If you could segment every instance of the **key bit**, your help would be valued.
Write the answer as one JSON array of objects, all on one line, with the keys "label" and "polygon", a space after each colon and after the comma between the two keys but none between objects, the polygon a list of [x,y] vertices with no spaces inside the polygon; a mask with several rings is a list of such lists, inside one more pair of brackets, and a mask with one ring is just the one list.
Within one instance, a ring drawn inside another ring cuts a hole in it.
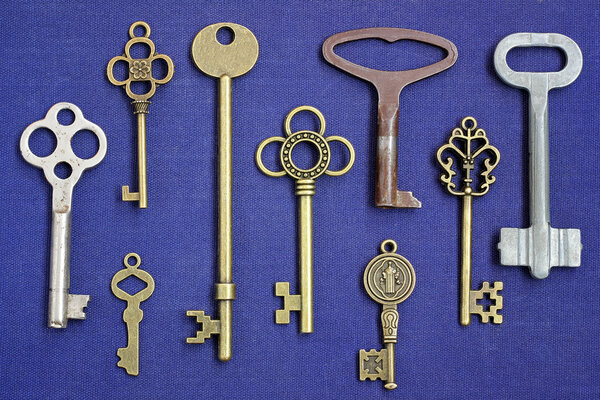
[{"label": "key bit", "polygon": [[[341,176],[350,170],[355,160],[355,152],[350,142],[341,136],[324,136],[326,124],[322,113],[316,108],[309,106],[300,106],[291,111],[287,116],[284,125],[287,138],[276,136],[265,139],[259,144],[255,160],[258,167],[264,174],[273,177],[279,177],[287,175],[295,179],[296,193],[298,197],[299,211],[299,243],[300,295],[290,295],[290,287],[289,282],[276,282],[275,287],[275,294],[284,298],[284,308],[275,312],[275,319],[277,324],[286,324],[290,322],[289,311],[300,311],[300,332],[305,333],[312,333],[314,329],[313,324],[313,247],[312,224],[312,197],[315,193],[315,179],[324,174],[331,176]],[[315,165],[308,169],[299,168],[294,162],[292,155],[294,148],[299,143],[309,143],[317,149],[319,153],[318,160]],[[319,132],[304,130],[292,133],[291,128],[291,121],[294,116],[301,111],[308,111],[316,115],[320,122]],[[348,149],[349,157],[347,165],[342,169],[337,171],[329,169],[331,151],[328,143],[335,141],[342,143]],[[279,171],[272,171],[266,168],[262,160],[262,152],[267,145],[276,142],[282,143],[280,151],[280,160],[283,170]]]},{"label": "key bit", "polygon": [[[496,71],[502,80],[510,86],[527,90],[529,94],[529,194],[531,227],[526,229],[512,228],[501,228],[499,247],[500,253],[500,262],[504,265],[528,266],[531,275],[539,280],[549,276],[550,268],[557,266],[568,267],[579,267],[582,247],[579,229],[553,229],[550,224],[550,204],[549,183],[550,179],[549,156],[548,93],[551,89],[569,86],[581,73],[583,60],[581,51],[576,43],[566,36],[554,33],[515,33],[504,38],[497,46],[494,56],[494,63]],[[553,47],[561,49],[567,58],[566,66],[559,72],[518,72],[511,69],[506,62],[506,54],[515,47]]]},{"label": "key bit", "polygon": [[[116,297],[127,302],[127,306],[123,314],[123,321],[127,324],[128,339],[128,343],[127,347],[118,349],[117,354],[120,358],[118,366],[124,368],[129,375],[137,376],[139,373],[139,324],[143,317],[143,312],[140,308],[140,303],[148,299],[154,291],[155,287],[155,283],[151,275],[147,272],[138,268],[141,263],[141,259],[139,255],[135,253],[130,253],[125,256],[124,261],[125,268],[117,272],[113,277],[111,283],[111,290]],[[145,283],[147,287],[132,295],[119,288],[118,283],[132,276],[136,277]],[[130,258],[136,259],[134,264],[129,263]]]},{"label": "key bit", "polygon": [[[50,272],[48,314],[48,326],[52,328],[67,328],[68,319],[86,319],[84,309],[90,300],[90,296],[69,294],[70,282],[71,223],[72,196],[74,187],[84,171],[97,165],[105,156],[107,147],[106,136],[100,127],[85,119],[80,109],[74,104],[62,102],[51,107],[44,119],[33,123],[26,128],[21,136],[20,147],[23,158],[29,163],[43,170],[47,180],[53,188],[52,201],[52,214]],[[49,156],[39,157],[32,152],[29,146],[29,140],[33,132],[42,128],[46,128],[53,132],[56,138],[56,148]],[[98,150],[92,158],[82,159],[75,154],[71,145],[72,138],[79,132],[85,130],[91,131],[98,138]],[[69,125],[63,125],[57,120],[58,113],[63,110],[70,110],[74,116],[74,121]],[[70,175],[64,178],[59,178],[55,172],[55,168],[60,164],[67,164],[71,170]]]},{"label": "key bit", "polygon": [[386,382],[384,387],[390,391],[398,387],[395,381],[395,345],[397,341],[397,333],[399,317],[396,306],[407,299],[413,291],[415,284],[415,273],[413,267],[408,260],[396,253],[397,245],[395,241],[388,239],[381,243],[381,254],[371,260],[364,271],[363,282],[368,295],[375,301],[383,305],[381,316],[383,338],[386,348],[378,351],[373,349],[367,351],[362,348],[359,352],[359,377],[361,381],[379,379]]},{"label": "key bit", "polygon": [[[195,36],[191,49],[192,57],[197,67],[206,74],[219,79],[219,199],[219,281],[216,285],[216,299],[219,304],[219,320],[212,320],[201,311],[193,310],[187,312],[188,316],[195,317],[203,326],[203,330],[197,332],[195,337],[187,338],[187,343],[201,343],[212,334],[219,334],[219,345],[218,356],[221,361],[229,361],[232,356],[232,303],[235,298],[235,286],[232,282],[232,122],[232,79],[248,72],[256,64],[259,49],[257,40],[251,31],[240,25],[232,23],[217,23],[204,28]],[[230,44],[221,44],[217,38],[217,32],[222,29],[229,29],[234,36]]]},{"label": "key bit", "polygon": [[[371,83],[376,87],[378,95],[378,116],[375,203],[377,207],[390,208],[421,208],[421,202],[415,198],[411,191],[401,191],[397,189],[399,96],[405,86],[443,71],[449,68],[457,61],[457,50],[454,44],[439,36],[415,30],[396,28],[367,28],[338,33],[328,38],[323,44],[322,50],[324,58],[333,65],[350,74],[358,77]],[[436,46],[445,50],[448,54],[444,59],[425,67],[403,71],[381,71],[361,66],[348,61],[333,52],[335,46],[343,43],[370,38],[382,39],[391,42],[402,40],[412,40]]]},{"label": "key bit", "polygon": [[[150,103],[149,99],[154,95],[157,87],[170,81],[174,72],[174,66],[172,60],[168,56],[156,53],[154,43],[149,38],[151,30],[148,24],[142,21],[137,21],[130,26],[129,33],[130,39],[125,46],[125,51],[123,55],[114,57],[109,61],[107,68],[107,75],[110,82],[114,85],[123,87],[132,101],[134,112],[137,116],[138,128],[137,136],[138,140],[138,192],[131,192],[129,186],[122,186],[122,201],[139,201],[139,208],[147,208],[147,192],[146,117]],[[130,54],[131,47],[136,44],[146,44],[149,48],[149,58],[135,59]],[[120,81],[114,77],[114,68],[117,62],[127,62],[129,75],[126,80]],[[165,61],[167,68],[166,75],[159,79],[153,77],[153,63],[160,60]],[[137,94],[133,92],[131,87],[133,82],[148,82],[150,86],[148,92],[143,94]],[[136,36],[134,30],[139,27],[144,28],[144,36]]]},{"label": "key bit", "polygon": [[[452,195],[463,197],[462,236],[461,294],[460,323],[465,326],[470,324],[470,314],[480,314],[483,323],[487,323],[491,317],[493,323],[500,324],[503,316],[497,313],[502,307],[502,296],[497,293],[503,288],[503,282],[495,282],[491,289],[488,282],[484,282],[480,290],[471,290],[472,238],[472,198],[482,196],[487,193],[496,179],[491,173],[496,167],[500,160],[500,153],[494,146],[490,145],[485,131],[477,126],[477,121],[472,117],[466,117],[461,121],[461,126],[454,129],[447,144],[442,145],[437,151],[437,160],[443,168],[445,173],[441,175],[441,181]],[[459,160],[455,168],[462,168],[462,188],[457,189],[457,185],[453,182],[453,177],[458,174],[454,169],[454,156]],[[486,156],[482,162],[483,168],[479,175],[479,186],[471,174],[479,163],[478,157],[482,158]],[[489,295],[493,303],[487,311],[476,301],[483,299],[485,295]]]}]

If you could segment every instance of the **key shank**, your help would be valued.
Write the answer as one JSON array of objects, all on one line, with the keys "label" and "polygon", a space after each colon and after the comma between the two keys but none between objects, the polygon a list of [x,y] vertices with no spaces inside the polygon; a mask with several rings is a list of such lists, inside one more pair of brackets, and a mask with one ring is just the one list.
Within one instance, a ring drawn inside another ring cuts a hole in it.
[{"label": "key shank", "polygon": [[466,326],[470,324],[470,301],[471,281],[472,259],[472,196],[465,194],[463,198],[462,229],[461,238],[461,257],[462,261],[461,266],[461,296],[460,321],[461,325]]},{"label": "key shank", "polygon": [[124,368],[129,375],[137,376],[139,373],[139,325],[143,317],[143,312],[140,308],[140,303],[133,300],[129,302],[127,307],[123,313],[123,319],[127,327],[127,336],[128,338],[127,347],[118,349],[117,355],[122,359],[118,362],[118,366]]},{"label": "key shank", "polygon": [[147,162],[146,139],[146,116],[148,113],[148,108],[151,102],[149,101],[133,101],[134,112],[137,116],[137,143],[138,153],[137,157],[138,161],[138,192],[130,192],[127,185],[122,187],[122,197],[123,201],[139,201],[139,208],[147,208]]},{"label": "key shank", "polygon": [[315,192],[315,181],[310,179],[296,181],[296,195],[298,196],[299,208],[299,274],[301,307],[300,312],[300,331],[303,333],[311,333],[314,331],[313,318],[313,224],[312,197]]}]

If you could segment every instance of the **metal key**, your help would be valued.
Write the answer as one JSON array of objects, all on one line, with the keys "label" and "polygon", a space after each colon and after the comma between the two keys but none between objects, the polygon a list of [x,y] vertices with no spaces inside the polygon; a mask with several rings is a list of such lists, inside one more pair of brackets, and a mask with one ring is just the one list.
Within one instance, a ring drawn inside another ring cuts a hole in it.
[{"label": "metal key", "polygon": [[362,382],[367,379],[374,380],[379,379],[386,381],[385,388],[389,390],[397,388],[395,381],[395,345],[397,341],[397,332],[399,317],[396,306],[407,299],[413,291],[415,284],[415,272],[409,261],[396,253],[397,245],[395,241],[388,239],[381,243],[381,254],[371,260],[364,271],[363,282],[368,295],[375,301],[383,305],[381,316],[383,338],[386,348],[378,351],[372,349],[368,351],[361,349],[359,353],[359,377]]},{"label": "metal key", "polygon": [[[130,253],[125,256],[124,261],[125,268],[117,272],[113,277],[111,283],[111,290],[116,297],[127,302],[127,306],[123,313],[123,321],[127,324],[128,342],[127,347],[117,349],[117,355],[121,358],[117,365],[125,369],[128,374],[136,376],[139,374],[139,325],[143,317],[143,312],[140,308],[140,303],[148,299],[152,294],[155,288],[155,284],[151,275],[147,272],[138,268],[141,263],[141,259],[139,255],[135,253]],[[119,288],[117,284],[133,275],[148,285],[143,289],[135,294],[131,295]],[[129,264],[130,257],[136,259],[135,264]]]},{"label": "metal key", "polygon": [[[138,140],[138,192],[130,192],[128,185],[122,186],[122,201],[139,201],[139,208],[147,208],[147,185],[146,142],[146,116],[151,102],[149,100],[154,94],[157,86],[165,84],[171,80],[174,72],[174,66],[172,60],[168,56],[156,53],[154,44],[149,38],[151,30],[148,24],[142,21],[136,21],[129,28],[130,39],[125,46],[125,51],[123,55],[112,58],[107,67],[107,76],[112,85],[123,86],[127,94],[133,101],[134,112],[137,116],[138,128],[137,136]],[[150,50],[148,59],[133,59],[130,52],[132,46],[141,43],[147,45]],[[113,73],[116,62],[124,62],[128,64],[129,77],[121,82],[115,78]],[[167,69],[165,77],[161,79],[154,78],[152,74],[152,63],[158,60],[162,60],[166,63]],[[132,91],[131,86],[132,82],[149,82],[150,88],[146,94],[137,94]],[[146,31],[142,37],[137,37],[134,32],[137,27],[141,27]]]},{"label": "metal key", "polygon": [[[398,191],[397,185],[399,98],[401,91],[405,86],[450,68],[455,62],[457,58],[457,49],[453,43],[439,36],[419,31],[399,28],[367,28],[338,33],[328,38],[324,43],[322,49],[324,58],[330,63],[346,72],[372,83],[376,87],[379,99],[378,113],[377,148],[375,198],[376,207],[393,208],[421,208],[421,202],[415,198],[411,191]],[[343,43],[370,38],[375,38],[393,42],[404,39],[417,41],[440,47],[447,52],[446,58],[433,64],[421,68],[403,71],[381,71],[361,66],[348,61],[333,52],[335,46]]]},{"label": "metal key", "polygon": [[[105,134],[100,127],[85,119],[80,109],[72,103],[60,102],[51,107],[44,119],[33,123],[26,128],[21,136],[20,147],[22,155],[27,162],[43,170],[47,181],[53,186],[50,271],[48,317],[48,326],[52,328],[66,328],[68,319],[86,319],[84,310],[91,296],[69,294],[70,282],[71,218],[71,205],[73,189],[83,171],[96,165],[105,157],[107,147]],[[35,129],[46,128],[53,132],[56,137],[56,148],[51,154],[45,157],[38,157],[29,149],[29,139]],[[71,139],[81,130],[89,130],[97,136],[99,146],[96,154],[88,159],[82,159],[75,154],[71,146]],[[57,116],[60,110],[70,110],[74,116],[74,120],[72,124],[66,126],[59,123]],[[71,170],[70,176],[61,179],[55,173],[55,167],[60,164],[68,164]]]},{"label": "metal key", "polygon": [[[288,324],[290,320],[290,311],[300,311],[300,332],[305,333],[313,333],[313,259],[312,218],[312,197],[315,192],[315,179],[324,173],[330,176],[340,176],[349,171],[355,160],[354,150],[350,142],[341,136],[332,136],[324,137],[325,127],[325,119],[319,110],[310,106],[300,106],[291,111],[287,116],[285,122],[285,129],[287,138],[277,136],[271,137],[261,142],[256,153],[256,162],[259,169],[268,176],[277,177],[288,175],[296,180],[296,194],[299,200],[299,245],[300,295],[290,295],[290,282],[276,282],[275,287],[275,294],[282,297],[284,301],[284,309],[276,310],[275,319],[277,324]],[[302,169],[293,162],[292,155],[295,145],[304,142],[309,143],[319,150],[319,158],[317,163],[309,169]],[[291,133],[291,121],[294,115],[302,111],[308,111],[314,113],[320,121],[320,129],[318,133],[306,130]],[[329,142],[339,141],[348,149],[349,157],[347,165],[339,171],[333,171],[328,169],[330,161],[330,151]],[[283,171],[272,171],[265,167],[262,158],[262,152],[267,145],[274,142],[281,142],[280,159]]]},{"label": "metal key", "polygon": [[[529,194],[531,227],[526,229],[512,228],[501,228],[499,247],[500,253],[500,262],[504,265],[528,266],[532,276],[539,279],[547,278],[550,268],[556,266],[579,267],[582,247],[579,229],[555,229],[550,226],[549,159],[548,92],[552,89],[566,86],[575,81],[581,71],[583,62],[581,51],[575,42],[566,36],[554,33],[515,33],[504,38],[497,46],[494,56],[494,63],[496,71],[502,80],[510,86],[526,89],[529,93]],[[567,61],[566,66],[559,72],[518,72],[511,69],[506,62],[506,54],[515,47],[555,47],[564,51]]]},{"label": "metal key", "polygon": [[[503,289],[503,282],[496,281],[491,288],[488,282],[483,282],[480,290],[471,290],[472,248],[472,198],[485,195],[496,179],[491,173],[500,162],[500,153],[494,146],[490,145],[484,130],[477,127],[477,121],[472,117],[466,117],[461,121],[461,126],[454,129],[447,144],[443,145],[438,149],[437,158],[445,173],[441,176],[441,180],[451,194],[463,197],[462,234],[462,244],[460,322],[463,326],[470,325],[470,314],[479,314],[483,323],[488,323],[491,317],[493,323],[500,324],[503,318],[498,312],[503,308],[502,296],[497,293]],[[453,170],[454,161],[450,154],[451,153],[459,159],[457,167],[463,168],[462,181],[462,189],[456,190],[456,185],[451,179],[458,173]],[[479,173],[480,179],[479,185],[471,185],[475,182],[471,173],[475,169],[477,157],[481,155],[488,155],[481,164],[485,168]],[[476,301],[484,299],[484,295],[488,295],[493,304],[486,310]]]},{"label": "metal key", "polygon": [[[202,343],[213,334],[219,334],[218,356],[221,361],[229,361],[232,356],[232,302],[235,298],[235,286],[232,282],[232,79],[248,72],[254,65],[258,56],[258,43],[251,31],[240,25],[232,23],[218,23],[206,27],[199,32],[193,41],[191,51],[196,66],[206,74],[219,79],[219,232],[218,236],[219,250],[219,281],[215,286],[215,297],[219,304],[219,320],[213,320],[202,311],[196,310],[187,311],[188,316],[195,317],[198,323],[202,324],[202,329],[197,331],[195,337],[187,338],[187,343]],[[230,29],[234,36],[231,43],[224,45],[217,40],[217,32],[221,29]]]}]

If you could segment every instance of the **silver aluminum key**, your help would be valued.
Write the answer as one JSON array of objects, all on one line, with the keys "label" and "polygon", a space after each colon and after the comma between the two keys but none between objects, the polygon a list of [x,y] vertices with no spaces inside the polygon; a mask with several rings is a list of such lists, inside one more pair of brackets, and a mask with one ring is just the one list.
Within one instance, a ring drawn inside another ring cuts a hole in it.
[{"label": "silver aluminum key", "polygon": [[[550,268],[556,266],[579,267],[582,248],[579,229],[557,229],[551,227],[549,205],[549,140],[548,117],[548,92],[552,89],[566,86],[575,81],[581,71],[583,62],[581,50],[573,40],[564,35],[553,33],[514,33],[502,39],[495,50],[494,59],[495,68],[502,81],[514,87],[526,89],[529,93],[529,178],[530,182],[529,193],[531,227],[526,229],[512,228],[501,228],[499,247],[501,264],[528,266],[533,277],[540,279],[546,278],[549,274]],[[566,65],[560,72],[518,72],[511,69],[506,62],[506,54],[515,47],[553,47],[561,49],[565,54],[567,60]]]},{"label": "silver aluminum key", "polygon": [[[84,310],[90,298],[88,295],[77,295],[69,294],[70,281],[71,211],[72,192],[83,171],[96,165],[105,157],[107,147],[105,134],[100,127],[86,120],[78,107],[70,103],[62,102],[54,105],[47,113],[44,119],[33,123],[26,128],[21,136],[20,147],[22,155],[27,162],[43,170],[47,181],[53,186],[50,271],[48,317],[48,326],[52,328],[66,328],[68,319],[86,319]],[[45,157],[38,157],[30,150],[29,141],[31,134],[38,128],[47,128],[56,135],[56,148],[51,154]],[[88,159],[83,159],[75,155],[71,146],[71,140],[75,134],[82,130],[88,130],[94,133],[98,139],[99,146],[96,154]],[[59,123],[57,116],[59,111],[67,109],[74,113],[74,123],[66,126]],[[72,170],[70,176],[64,179],[59,178],[55,173],[55,167],[61,163],[67,163]]]}]

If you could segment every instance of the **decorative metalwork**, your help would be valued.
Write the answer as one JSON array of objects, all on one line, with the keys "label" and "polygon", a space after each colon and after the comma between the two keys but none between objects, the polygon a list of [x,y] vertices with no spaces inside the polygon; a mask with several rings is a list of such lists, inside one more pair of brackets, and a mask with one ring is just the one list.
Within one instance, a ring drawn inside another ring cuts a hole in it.
[{"label": "decorative metalwork", "polygon": [[[151,275],[147,272],[138,268],[141,263],[141,259],[139,255],[135,253],[129,253],[124,258],[124,262],[125,268],[117,272],[113,277],[111,284],[111,290],[116,297],[127,302],[127,306],[123,314],[123,319],[127,326],[128,338],[128,343],[126,348],[118,348],[117,355],[121,358],[117,365],[125,369],[128,374],[136,376],[139,374],[139,325],[143,317],[143,312],[140,308],[140,303],[148,299],[154,291],[155,287],[155,283]],[[118,283],[132,276],[136,277],[146,284],[146,287],[135,294],[131,295],[118,287]],[[129,258],[135,259],[135,264],[129,264]]]},{"label": "decorative metalwork", "polygon": [[[354,149],[349,141],[339,136],[324,136],[326,124],[322,113],[316,108],[309,106],[302,106],[294,109],[286,116],[285,125],[286,138],[276,136],[263,140],[258,147],[256,154],[256,162],[259,169],[268,176],[275,177],[280,177],[286,174],[296,180],[296,194],[299,199],[299,243],[300,295],[290,295],[290,282],[276,282],[275,287],[275,294],[282,297],[284,301],[284,309],[276,310],[275,318],[276,324],[288,324],[290,320],[290,311],[300,311],[300,332],[305,333],[313,333],[313,297],[312,278],[313,274],[312,204],[312,197],[315,193],[315,179],[324,174],[332,176],[341,176],[350,170],[355,160]],[[294,148],[300,143],[308,143],[318,150],[318,160],[310,169],[302,169],[294,163],[292,155]],[[316,115],[320,122],[319,132],[304,130],[291,133],[291,121],[294,116],[301,111],[308,111]],[[347,165],[339,171],[329,170],[331,150],[328,144],[333,141],[341,142],[348,149],[349,157]],[[279,171],[272,171],[265,167],[262,158],[262,153],[267,144],[281,141],[280,160],[283,170]]]},{"label": "decorative metalwork", "polygon": [[366,291],[372,299],[383,305],[381,316],[383,338],[386,348],[378,351],[373,349],[368,352],[362,348],[359,352],[359,378],[363,381],[367,379],[374,380],[378,379],[386,381],[385,388],[391,390],[396,388],[394,368],[395,358],[395,343],[397,343],[397,333],[399,317],[396,306],[407,299],[413,291],[415,284],[415,273],[411,264],[403,257],[397,254],[397,245],[395,241],[389,239],[382,242],[381,249],[382,253],[371,260],[364,271],[363,280]]},{"label": "decorative metalwork", "polygon": [[[472,117],[466,117],[461,121],[461,126],[454,129],[447,144],[440,147],[437,152],[437,158],[445,173],[441,175],[441,180],[451,194],[463,197],[462,238],[461,294],[460,323],[465,326],[470,324],[470,314],[480,314],[483,323],[487,323],[492,316],[492,322],[498,324],[502,322],[502,316],[497,313],[502,307],[502,296],[497,293],[503,288],[502,282],[494,282],[494,288],[490,289],[488,282],[484,282],[481,289],[477,291],[471,291],[471,279],[472,217],[472,196],[481,196],[487,193],[495,178],[491,173],[500,161],[500,153],[494,146],[490,145],[484,130],[477,127],[477,121]],[[464,170],[461,190],[456,190],[457,186],[452,180],[457,173],[453,168],[454,162],[452,157],[443,158],[443,153],[454,153],[461,161],[460,167]],[[481,181],[479,187],[474,187],[471,174],[476,166],[476,158],[482,155],[488,155],[483,161],[483,169],[480,173]],[[485,294],[489,294],[493,303],[489,310],[484,310],[482,305],[477,304],[477,300],[482,299]]]}]

